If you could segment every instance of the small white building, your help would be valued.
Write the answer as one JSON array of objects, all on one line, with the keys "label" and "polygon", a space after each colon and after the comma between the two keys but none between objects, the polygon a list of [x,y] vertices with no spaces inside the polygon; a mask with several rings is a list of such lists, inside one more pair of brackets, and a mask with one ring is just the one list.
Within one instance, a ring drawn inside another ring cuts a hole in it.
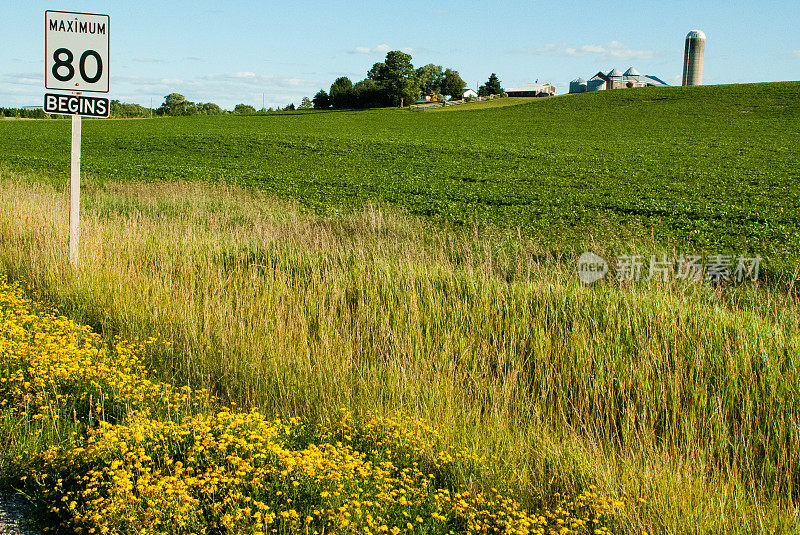
[{"label": "small white building", "polygon": [[478,97],[478,93],[475,90],[471,89],[467,89],[462,93],[462,98],[466,99],[471,97],[474,98]]},{"label": "small white building", "polygon": [[555,88],[552,84],[546,83],[540,83],[530,83],[514,88],[506,90],[506,94],[510,97],[543,97],[555,95]]}]

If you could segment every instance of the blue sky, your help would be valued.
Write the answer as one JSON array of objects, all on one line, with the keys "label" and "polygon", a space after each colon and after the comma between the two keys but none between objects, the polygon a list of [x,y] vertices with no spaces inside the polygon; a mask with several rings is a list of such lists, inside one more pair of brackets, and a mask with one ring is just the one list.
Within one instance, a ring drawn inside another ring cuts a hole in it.
[{"label": "blue sky", "polygon": [[367,70],[393,48],[410,52],[415,66],[433,63],[458,70],[472,88],[496,71],[505,89],[537,80],[554,83],[559,93],[566,92],[569,80],[615,67],[623,70],[633,65],[643,74],[654,74],[672,84],[680,84],[684,38],[690,29],[702,29],[707,36],[704,72],[705,84],[800,80],[800,5],[797,0],[725,1],[687,0],[628,2],[613,0],[586,2],[573,0],[482,2],[408,0],[400,3],[316,1],[275,2],[194,0],[190,2],[50,0],[46,2],[0,0],[5,17],[0,40],[0,106],[40,105],[44,94],[44,13],[46,9],[110,14],[111,26],[110,98],[158,107],[167,93],[180,92],[193,101],[214,102],[229,110],[237,103],[280,107],[327,88],[337,76],[347,75],[355,82],[365,77]]}]

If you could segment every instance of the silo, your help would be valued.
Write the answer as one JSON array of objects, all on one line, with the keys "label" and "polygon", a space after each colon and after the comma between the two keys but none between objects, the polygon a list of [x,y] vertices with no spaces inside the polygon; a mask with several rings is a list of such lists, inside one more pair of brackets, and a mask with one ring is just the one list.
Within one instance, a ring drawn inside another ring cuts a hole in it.
[{"label": "silo", "polygon": [[682,85],[702,85],[703,61],[706,35],[701,30],[693,30],[688,33],[685,42],[685,50],[683,72]]},{"label": "silo", "polygon": [[586,91],[590,92],[593,91],[602,90],[606,89],[606,81],[598,77],[594,77],[587,81],[587,87]]},{"label": "silo", "polygon": [[586,80],[582,79],[581,77],[570,82],[569,93],[580,93],[586,91]]}]

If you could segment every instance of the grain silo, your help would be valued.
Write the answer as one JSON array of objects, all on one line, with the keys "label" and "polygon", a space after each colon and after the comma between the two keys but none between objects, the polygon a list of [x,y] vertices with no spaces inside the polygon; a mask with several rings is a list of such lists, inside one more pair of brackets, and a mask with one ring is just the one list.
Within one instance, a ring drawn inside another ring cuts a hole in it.
[{"label": "grain silo", "polygon": [[596,76],[587,81],[587,86],[586,91],[588,92],[606,89],[606,81],[598,76]]},{"label": "grain silo", "polygon": [[703,31],[697,30],[693,30],[688,33],[685,42],[685,49],[682,84],[683,86],[694,85],[702,85],[703,64],[703,60],[706,36]]},{"label": "grain silo", "polygon": [[579,78],[574,80],[570,82],[569,89],[569,93],[579,93],[586,92],[587,88],[587,81],[579,77]]}]

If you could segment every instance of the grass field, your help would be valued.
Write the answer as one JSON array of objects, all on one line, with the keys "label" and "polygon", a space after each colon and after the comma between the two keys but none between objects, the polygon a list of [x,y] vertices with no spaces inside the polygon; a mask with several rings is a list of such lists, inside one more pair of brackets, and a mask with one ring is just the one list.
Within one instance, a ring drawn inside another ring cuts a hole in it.
[{"label": "grass field", "polygon": [[468,111],[499,108],[510,106],[516,106],[533,102],[537,100],[535,97],[517,97],[513,98],[504,98],[491,100],[471,102],[460,105],[434,108],[425,111],[429,112],[460,111]]},{"label": "grass field", "polygon": [[[395,204],[411,213],[467,226],[492,224],[505,229],[521,228],[528,236],[552,236],[551,249],[570,248],[597,229],[606,241],[619,235],[624,242],[653,238],[666,247],[757,252],[770,258],[775,269],[800,246],[797,219],[797,156],[800,83],[789,83],[677,88],[651,88],[543,99],[527,105],[441,114],[395,110],[318,113],[256,117],[192,118],[164,121],[125,120],[85,122],[83,173],[93,180],[202,180],[252,186],[324,211],[344,205],[359,206],[368,201]],[[0,160],[16,169],[43,172],[54,179],[63,179],[68,169],[68,123],[40,121],[4,121],[0,123]]]},{"label": "grass field", "polygon": [[[9,277],[32,282],[38,295],[108,336],[163,337],[173,345],[146,354],[149,372],[167,383],[208,388],[223,398],[282,417],[322,423],[344,406],[358,418],[400,410],[434,424],[445,444],[499,460],[474,480],[465,474],[459,484],[477,489],[509,483],[531,511],[557,505],[560,495],[577,496],[595,485],[603,496],[624,497],[629,505],[620,533],[774,533],[800,530],[797,501],[800,496],[800,314],[793,281],[800,227],[795,216],[799,83],[635,90],[543,100],[517,106],[440,114],[391,110],[236,118],[86,122],[81,267],[73,272],[65,260],[66,200],[64,182],[66,127],[54,122],[1,122],[0,261]],[[696,249],[764,255],[769,281],[720,287],[679,282],[581,285],[574,264],[584,247],[602,254]]]}]

